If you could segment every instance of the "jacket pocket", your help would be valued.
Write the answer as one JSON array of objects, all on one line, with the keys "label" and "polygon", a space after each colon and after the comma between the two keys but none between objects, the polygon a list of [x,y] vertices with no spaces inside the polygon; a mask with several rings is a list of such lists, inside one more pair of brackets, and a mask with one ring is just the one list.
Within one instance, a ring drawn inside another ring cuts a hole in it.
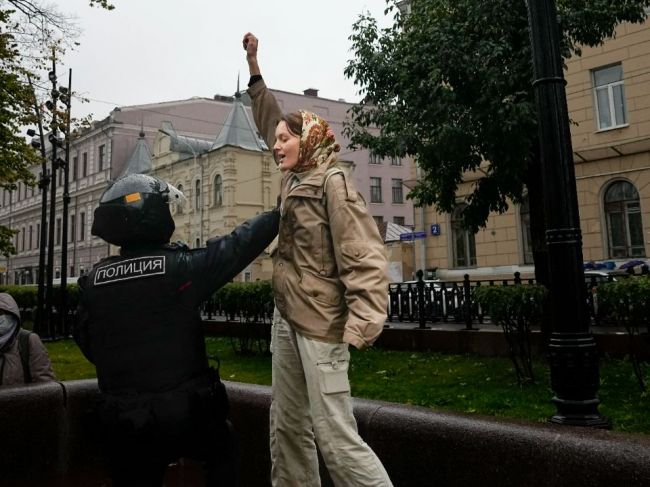
[{"label": "jacket pocket", "polygon": [[302,292],[311,299],[320,303],[335,306],[340,304],[342,296],[342,290],[337,280],[317,277],[309,273],[303,271],[300,283]]},{"label": "jacket pocket", "polygon": [[347,242],[341,244],[341,253],[343,257],[346,264],[356,263],[362,260],[368,253],[368,245],[364,242],[360,242],[357,241],[353,242]]},{"label": "jacket pocket", "polygon": [[331,361],[318,362],[317,365],[321,392],[324,394],[332,394],[348,392],[350,391],[350,387],[348,377],[348,360],[333,360]]}]

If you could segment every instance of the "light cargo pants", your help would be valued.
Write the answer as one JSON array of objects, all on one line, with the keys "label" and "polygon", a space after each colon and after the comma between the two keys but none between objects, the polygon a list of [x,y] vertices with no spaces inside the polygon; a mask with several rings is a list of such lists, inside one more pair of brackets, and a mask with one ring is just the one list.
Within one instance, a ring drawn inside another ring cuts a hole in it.
[{"label": "light cargo pants", "polygon": [[276,310],[273,323],[271,347],[272,355],[272,402],[270,410],[270,442],[272,466],[271,478],[273,486],[319,487],[320,483],[316,446],[317,442],[335,486],[391,487],[392,483],[379,459],[359,435],[353,414],[348,375],[349,354],[348,345],[344,343],[332,344],[309,339],[293,331]]}]

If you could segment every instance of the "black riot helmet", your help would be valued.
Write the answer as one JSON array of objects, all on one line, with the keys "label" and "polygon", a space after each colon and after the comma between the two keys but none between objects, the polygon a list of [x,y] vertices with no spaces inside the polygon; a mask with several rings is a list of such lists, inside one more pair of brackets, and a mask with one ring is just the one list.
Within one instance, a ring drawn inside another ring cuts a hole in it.
[{"label": "black riot helmet", "polygon": [[102,195],[99,205],[95,210],[91,233],[114,245],[123,246],[164,243],[168,242],[175,228],[169,207],[170,191],[170,185],[161,179],[143,174],[131,174],[115,181]]}]

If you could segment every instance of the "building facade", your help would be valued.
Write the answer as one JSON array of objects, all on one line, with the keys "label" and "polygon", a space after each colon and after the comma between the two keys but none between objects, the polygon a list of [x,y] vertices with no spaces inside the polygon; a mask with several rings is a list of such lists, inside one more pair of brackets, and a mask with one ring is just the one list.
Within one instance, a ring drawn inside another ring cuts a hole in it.
[{"label": "building facade", "polygon": [[[622,24],[617,28],[615,37],[595,48],[583,48],[582,55],[568,60],[565,75],[567,82],[566,91],[571,128],[576,180],[585,261],[612,261],[616,265],[635,259],[645,260],[650,250],[650,25],[646,24]],[[428,235],[416,249],[429,274],[445,279],[461,279],[466,273],[475,278],[488,277],[511,277],[516,270],[530,276],[534,273],[530,240],[530,225],[528,204],[512,205],[507,213],[490,217],[485,228],[474,234],[463,229],[456,214],[441,214],[428,207],[419,215],[414,226]],[[475,176],[469,175],[458,192],[459,202],[468,193]]]},{"label": "building facade", "polygon": [[[240,98],[216,95],[213,99],[203,98],[115,108],[106,119],[95,123],[71,143],[69,193],[71,197],[68,215],[67,255],[67,275],[72,281],[98,261],[116,250],[100,239],[91,235],[93,213],[102,193],[111,180],[130,172],[148,172],[166,179],[183,191],[187,198],[184,207],[173,210],[177,229],[172,239],[184,240],[190,247],[203,246],[208,238],[228,232],[238,223],[274,206],[280,178],[270,152],[260,138],[251,116],[247,94]],[[409,226],[413,224],[413,205],[405,197],[403,185],[411,173],[411,164],[400,160],[380,160],[365,150],[347,151],[348,141],[343,134],[343,123],[352,104],[318,97],[317,90],[311,89],[302,94],[272,90],[285,112],[303,109],[314,111],[329,121],[343,148],[339,157],[354,179],[358,189],[368,203],[369,211],[377,222],[387,221]],[[30,188],[21,183],[15,191],[0,190],[0,224],[17,231],[14,242],[17,253],[8,258],[0,257],[0,284],[32,284],[38,282],[38,271],[42,197],[39,188]],[[61,251],[64,241],[62,216],[63,178],[60,170],[56,178],[56,207],[54,242],[54,279],[61,275]],[[270,277],[270,264],[261,261],[242,273],[241,280]],[[32,169],[36,176],[40,170],[39,166]]]}]

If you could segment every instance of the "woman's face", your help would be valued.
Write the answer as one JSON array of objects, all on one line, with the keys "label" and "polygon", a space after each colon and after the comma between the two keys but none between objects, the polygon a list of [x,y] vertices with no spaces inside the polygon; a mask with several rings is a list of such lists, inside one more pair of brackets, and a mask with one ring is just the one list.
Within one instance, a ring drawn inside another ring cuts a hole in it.
[{"label": "woman's face", "polygon": [[289,131],[288,127],[285,121],[280,121],[277,126],[275,132],[276,141],[273,147],[273,151],[280,170],[283,172],[293,169],[297,165],[299,157],[300,138],[296,135]]}]

